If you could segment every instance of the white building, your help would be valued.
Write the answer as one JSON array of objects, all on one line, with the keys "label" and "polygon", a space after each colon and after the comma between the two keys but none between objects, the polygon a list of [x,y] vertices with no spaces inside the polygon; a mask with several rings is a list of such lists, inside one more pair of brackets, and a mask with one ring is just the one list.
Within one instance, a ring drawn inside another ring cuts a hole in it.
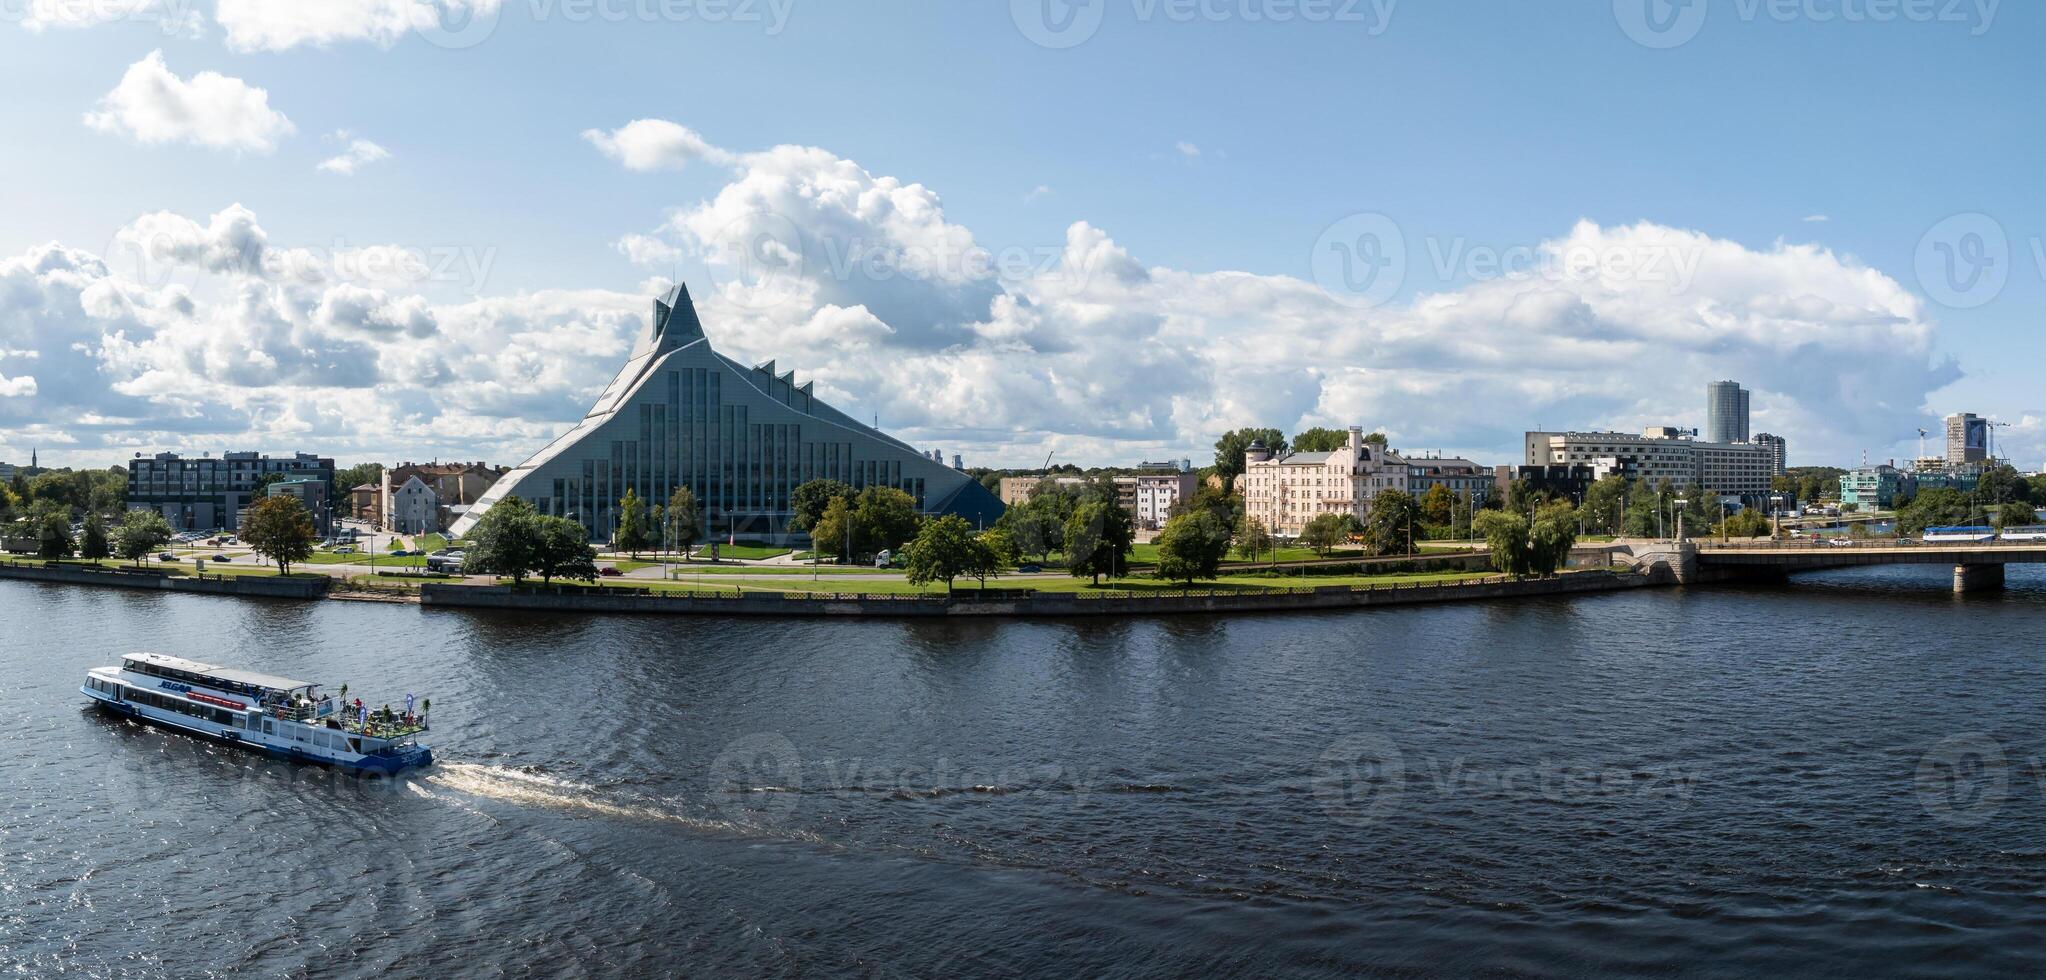
[{"label": "white building", "polygon": [[1133,481],[1133,516],[1136,527],[1144,529],[1159,529],[1170,518],[1172,509],[1182,500],[1190,500],[1197,491],[1198,479],[1191,471],[1154,474],[1143,474],[1129,479]]},{"label": "white building", "polygon": [[1254,444],[1246,456],[1246,469],[1242,481],[1247,516],[1258,519],[1273,535],[1298,536],[1309,521],[1324,514],[1346,514],[1363,521],[1376,494],[1388,489],[1409,490],[1409,465],[1396,455],[1363,440],[1363,428],[1352,426],[1347,446],[1334,452],[1275,455],[1260,444]]},{"label": "white building", "polygon": [[391,504],[386,525],[389,530],[403,534],[433,533],[440,530],[439,510],[440,502],[439,495],[416,474],[390,494]]},{"label": "white building", "polygon": [[1613,432],[1527,432],[1525,463],[1530,466],[1591,465],[1602,475],[1623,471],[1631,463],[1637,476],[1652,486],[1667,478],[1675,487],[1699,487],[1721,493],[1757,499],[1770,493],[1784,449],[1779,439],[1768,444],[1699,442],[1681,430],[1654,426],[1641,435]]}]

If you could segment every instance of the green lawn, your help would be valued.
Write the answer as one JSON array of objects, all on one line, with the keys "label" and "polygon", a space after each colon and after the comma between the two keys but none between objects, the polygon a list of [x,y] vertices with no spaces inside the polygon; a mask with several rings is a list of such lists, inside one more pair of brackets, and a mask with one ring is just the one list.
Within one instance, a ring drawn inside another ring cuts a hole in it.
[{"label": "green lawn", "polygon": [[[730,545],[718,544],[718,554],[720,558],[734,560],[762,560],[789,554],[791,549],[784,547],[753,545]],[[709,546],[705,546],[698,551],[699,556],[707,558],[709,554]]]}]

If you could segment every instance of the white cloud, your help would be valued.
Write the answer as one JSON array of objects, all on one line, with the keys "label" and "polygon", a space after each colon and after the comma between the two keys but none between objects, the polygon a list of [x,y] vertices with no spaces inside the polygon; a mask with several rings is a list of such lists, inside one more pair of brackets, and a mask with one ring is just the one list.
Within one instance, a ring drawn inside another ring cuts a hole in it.
[{"label": "white cloud", "polygon": [[1175,144],[1175,150],[1182,156],[1190,160],[1199,158],[1201,154],[1200,148],[1191,142],[1180,141]]},{"label": "white cloud", "polygon": [[606,155],[632,171],[682,170],[688,163],[701,160],[717,163],[730,162],[730,155],[708,143],[694,131],[671,121],[659,119],[642,119],[633,121],[608,133],[598,129],[585,130],[581,136]]},{"label": "white cloud", "polygon": [[1039,184],[1023,197],[1023,203],[1032,204],[1055,193],[1049,185]]},{"label": "white cloud", "polygon": [[1831,221],[1830,216],[1823,214],[1812,214],[1804,217],[1802,221],[1808,223],[1825,223]]},{"label": "white cloud", "polygon": [[454,23],[464,18],[495,17],[502,0],[218,0],[215,16],[225,30],[229,47],[243,51],[281,51],[304,45],[323,46],[337,42],[366,41],[389,48],[409,32],[438,30],[443,23]]},{"label": "white cloud", "polygon": [[651,268],[672,267],[683,257],[680,249],[656,237],[640,234],[627,234],[614,243],[614,247],[634,264]]},{"label": "white cloud", "polygon": [[295,127],[283,114],[270,109],[267,92],[240,79],[202,71],[187,81],[170,72],[159,49],[130,66],[117,86],[101,100],[99,110],[85,115],[85,122],[92,128],[148,144],[180,142],[217,149],[272,151]]},{"label": "white cloud", "polygon": [[326,159],[317,165],[318,170],[343,176],[352,176],[363,166],[387,159],[392,155],[386,148],[370,140],[354,137],[345,130],[332,134],[328,139],[345,144],[345,149],[339,155]]},{"label": "white cloud", "polygon": [[36,380],[33,376],[23,376],[12,379],[0,374],[0,397],[10,398],[21,397],[30,397],[36,395],[38,391],[38,386]]},{"label": "white cloud", "polygon": [[[1755,247],[1647,222],[1617,227],[1581,222],[1534,246],[1560,270],[1567,255],[1682,253],[1693,265],[1681,284],[1608,265],[1472,282],[1395,307],[1356,311],[1297,276],[1148,266],[1104,230],[1082,220],[1047,243],[984,243],[947,216],[937,194],[812,147],[781,147],[735,159],[733,179],[708,200],[681,208],[661,235],[625,235],[618,251],[655,267],[693,249],[717,276],[692,286],[712,341],[739,360],[778,358],[840,407],[919,445],[941,445],[979,462],[1031,465],[1049,448],[1076,462],[1105,463],[1164,453],[1201,457],[1224,428],[1365,424],[1405,448],[1468,451],[1484,462],[1513,462],[1524,428],[1698,423],[1705,381],[1734,377],[1754,388],[1755,428],[1786,435],[1798,461],[1846,461],[1927,423],[1926,397],[1959,377],[1935,352],[1935,332],[1922,301],[1886,275],[1815,245]],[[135,252],[182,271],[176,281],[118,270],[84,252],[54,244],[0,261],[0,351],[17,360],[0,373],[0,424],[105,463],[131,449],[273,445],[279,437],[348,458],[442,455],[518,462],[582,416],[641,330],[652,297],[640,293],[545,291],[436,304],[421,296],[402,246],[363,247],[334,254],[276,244],[252,212],[233,206],[211,216],[146,215],[116,237],[118,267]],[[2038,456],[2038,435],[2009,430],[2014,455]],[[1035,261],[1013,269],[973,260],[1015,252]],[[352,271],[373,255],[396,271],[372,278]]]},{"label": "white cloud", "polygon": [[204,34],[205,17],[196,9],[196,0],[24,0],[20,0],[11,7],[0,6],[0,12],[11,12],[30,32],[40,32],[49,29],[77,29],[117,22],[149,23],[155,25],[163,36],[197,38]]}]

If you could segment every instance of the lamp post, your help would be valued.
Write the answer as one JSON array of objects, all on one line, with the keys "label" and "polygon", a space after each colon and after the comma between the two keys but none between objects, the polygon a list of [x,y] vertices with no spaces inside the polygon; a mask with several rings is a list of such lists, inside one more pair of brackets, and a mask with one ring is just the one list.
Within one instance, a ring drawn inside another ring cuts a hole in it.
[{"label": "lamp post", "polygon": [[1772,541],[1780,540],[1781,536],[1781,521],[1783,505],[1786,499],[1783,494],[1773,494],[1770,498],[1772,505]]},{"label": "lamp post", "polygon": [[1688,505],[1688,499],[1683,497],[1673,498],[1673,507],[1675,538],[1675,542],[1680,544],[1684,540],[1683,525],[1684,508]]}]

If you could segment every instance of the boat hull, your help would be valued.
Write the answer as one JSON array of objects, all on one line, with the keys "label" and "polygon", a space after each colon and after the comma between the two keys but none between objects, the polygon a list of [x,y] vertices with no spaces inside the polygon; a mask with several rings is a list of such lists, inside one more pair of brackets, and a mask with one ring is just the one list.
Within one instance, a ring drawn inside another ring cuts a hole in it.
[{"label": "boat hull", "polygon": [[220,744],[232,746],[286,760],[329,767],[362,774],[394,775],[405,770],[432,765],[433,755],[429,748],[420,746],[406,752],[382,755],[343,757],[293,744],[279,746],[246,737],[239,730],[206,725],[184,716],[163,712],[115,698],[89,688],[80,688],[81,693],[103,711]]}]

